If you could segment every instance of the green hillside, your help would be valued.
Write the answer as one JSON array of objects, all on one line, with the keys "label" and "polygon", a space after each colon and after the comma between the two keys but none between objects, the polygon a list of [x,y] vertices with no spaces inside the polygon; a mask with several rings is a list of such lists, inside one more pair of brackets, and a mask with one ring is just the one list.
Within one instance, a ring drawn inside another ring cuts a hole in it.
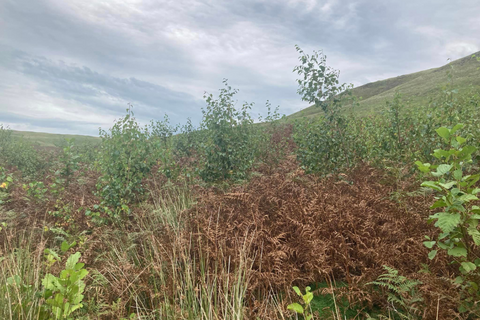
[{"label": "green hillside", "polygon": [[58,134],[44,133],[38,132],[22,131],[18,131],[12,130],[12,135],[17,138],[23,138],[32,142],[33,144],[44,147],[50,147],[58,145],[62,143],[66,138],[70,139],[75,138],[76,144],[93,143],[99,143],[101,140],[97,137],[80,135]]},{"label": "green hillside", "polygon": [[[469,90],[470,86],[480,89],[480,63],[470,55],[469,56],[453,61],[444,66],[374,82],[363,85],[353,89],[353,93],[356,97],[361,98],[359,107],[357,111],[360,114],[367,114],[381,110],[387,100],[392,100],[396,91],[400,92],[407,103],[411,106],[418,106],[425,104],[439,96],[442,91],[442,87],[448,83],[447,72],[451,69],[454,86],[461,91]],[[293,119],[305,116],[316,116],[322,111],[314,106],[311,106],[287,117]],[[480,57],[480,52],[475,55]]]}]

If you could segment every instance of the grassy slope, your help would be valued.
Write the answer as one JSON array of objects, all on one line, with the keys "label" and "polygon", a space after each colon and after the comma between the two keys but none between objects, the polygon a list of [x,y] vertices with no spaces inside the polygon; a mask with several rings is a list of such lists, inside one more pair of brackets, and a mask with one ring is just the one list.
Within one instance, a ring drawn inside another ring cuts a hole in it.
[{"label": "grassy slope", "polygon": [[42,133],[38,132],[22,131],[13,131],[13,136],[19,138],[23,137],[23,138],[32,142],[37,145],[47,147],[55,146],[62,143],[66,138],[70,139],[74,137],[76,144],[93,143],[99,143],[101,138],[90,136],[76,135],[60,134]]},{"label": "grassy slope", "polygon": [[[369,83],[353,89],[354,95],[362,98],[360,102],[360,106],[357,111],[360,115],[380,111],[388,100],[392,100],[396,91],[400,92],[407,103],[411,106],[419,106],[427,103],[441,94],[442,88],[447,82],[447,71],[453,66],[453,77],[454,85],[462,90],[467,90],[471,86],[480,89],[480,63],[470,56],[456,60],[442,67],[422,71],[375,82]],[[287,117],[293,119],[305,116],[315,116],[322,112],[318,108],[311,106]],[[475,55],[480,57],[480,52]]]}]

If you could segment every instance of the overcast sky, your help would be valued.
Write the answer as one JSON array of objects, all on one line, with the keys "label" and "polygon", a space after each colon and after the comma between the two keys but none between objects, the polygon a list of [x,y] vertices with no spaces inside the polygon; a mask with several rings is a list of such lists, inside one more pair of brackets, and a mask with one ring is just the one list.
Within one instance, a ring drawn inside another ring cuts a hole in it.
[{"label": "overcast sky", "polygon": [[0,122],[18,130],[98,135],[98,127],[109,128],[115,119],[121,116],[129,103],[133,104],[136,116],[144,124],[150,119],[162,119],[166,112],[174,123],[184,123],[189,116],[197,124],[201,119],[201,109],[205,104],[202,97],[205,91],[216,94],[222,86],[222,79],[227,78],[232,86],[239,89],[238,103],[255,102],[253,114],[264,113],[267,99],[283,113],[290,114],[307,106],[296,93],[296,75],[291,71],[297,63],[296,43],[307,52],[323,49],[329,65],[341,71],[341,81],[357,85],[443,65],[448,58],[456,59],[480,50],[480,0],[404,0],[400,1],[362,0],[147,0],[0,0]]}]

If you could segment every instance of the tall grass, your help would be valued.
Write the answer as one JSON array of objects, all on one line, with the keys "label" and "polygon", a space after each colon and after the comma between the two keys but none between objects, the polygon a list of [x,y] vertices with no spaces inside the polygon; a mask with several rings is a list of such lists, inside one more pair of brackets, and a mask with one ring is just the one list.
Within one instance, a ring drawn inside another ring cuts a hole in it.
[{"label": "tall grass", "polygon": [[41,292],[42,265],[44,242],[42,241],[34,243],[32,239],[39,238],[34,236],[35,231],[26,231],[18,232],[14,230],[4,229],[2,237],[5,240],[0,249],[0,319],[19,320],[27,320],[40,319],[41,310],[40,306],[41,300],[36,296]]},{"label": "tall grass", "polygon": [[[147,206],[135,216],[132,222],[104,236],[102,242],[106,247],[105,254],[101,258],[104,268],[100,272],[109,284],[96,295],[120,301],[123,314],[134,313],[143,319],[223,319],[241,320],[246,318],[246,298],[252,264],[252,259],[248,255],[250,242],[239,243],[238,257],[239,265],[231,265],[233,258],[219,253],[214,257],[202,248],[202,244],[195,232],[189,232],[184,226],[188,217],[185,213],[193,204],[193,200],[187,188],[179,187],[171,187],[167,190],[158,188],[154,193],[157,197],[153,206]],[[102,314],[113,316],[111,306],[104,309]]]}]

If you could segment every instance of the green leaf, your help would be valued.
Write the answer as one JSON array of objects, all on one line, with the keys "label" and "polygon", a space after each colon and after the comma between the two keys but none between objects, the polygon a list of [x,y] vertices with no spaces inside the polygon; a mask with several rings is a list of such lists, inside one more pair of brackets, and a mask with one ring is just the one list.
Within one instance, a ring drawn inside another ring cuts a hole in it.
[{"label": "green leaf", "polygon": [[438,219],[436,225],[437,226],[445,233],[449,233],[451,232],[457,227],[461,220],[461,215],[458,213],[450,213],[442,212],[434,215],[434,217]]},{"label": "green leaf", "polygon": [[475,244],[475,245],[479,246],[480,244],[480,233],[475,226],[469,226],[467,229],[467,233],[471,236]]},{"label": "green leaf", "polygon": [[292,310],[299,314],[303,314],[304,313],[304,309],[303,308],[300,304],[297,303],[293,303],[289,305],[288,304],[287,309]]},{"label": "green leaf", "polygon": [[441,242],[438,242],[438,246],[442,249],[447,250],[451,248],[451,246]]},{"label": "green leaf", "polygon": [[465,248],[461,247],[455,247],[453,248],[448,250],[448,254],[451,256],[458,257],[467,257],[467,250]]},{"label": "green leaf", "polygon": [[447,151],[442,149],[436,149],[433,154],[437,159],[441,159],[443,156],[443,158],[447,158],[452,155],[451,151]]},{"label": "green leaf", "polygon": [[421,184],[422,187],[427,187],[437,191],[442,191],[442,188],[437,185],[436,182],[432,181],[426,181]]},{"label": "green leaf", "polygon": [[456,125],[449,131],[450,133],[450,135],[452,135],[464,127],[464,124],[460,123]]},{"label": "green leaf", "polygon": [[294,286],[293,289],[297,294],[298,296],[302,297],[303,295],[300,290],[297,286]]},{"label": "green leaf", "polygon": [[424,241],[423,243],[425,246],[426,247],[430,249],[435,245],[436,241]]},{"label": "green leaf", "polygon": [[431,209],[440,208],[438,207],[443,207],[447,206],[446,202],[442,199],[440,199],[436,201],[430,208]]},{"label": "green leaf", "polygon": [[429,163],[423,163],[419,161],[416,161],[415,163],[418,167],[419,170],[426,173],[430,172],[430,168],[431,164]]},{"label": "green leaf", "polygon": [[456,183],[455,181],[449,181],[451,182],[443,183],[438,182],[438,186],[439,185],[444,188],[448,190],[449,189],[453,187]]},{"label": "green leaf", "polygon": [[441,128],[436,129],[437,134],[441,137],[446,140],[450,137],[450,130],[444,127],[439,127]]},{"label": "green leaf", "polygon": [[453,173],[454,178],[457,180],[461,180],[463,176],[463,171],[460,169],[456,170]]},{"label": "green leaf", "polygon": [[76,264],[77,264],[81,256],[80,252],[77,252],[73,254],[67,259],[66,265],[66,269],[74,269]]},{"label": "green leaf", "polygon": [[478,200],[478,197],[474,196],[476,195],[470,194],[466,194],[459,197],[460,202],[461,201],[467,202],[471,201]]},{"label": "green leaf", "polygon": [[70,247],[68,243],[69,242],[63,241],[61,245],[61,251],[65,253],[67,251],[71,248]]},{"label": "green leaf", "polygon": [[461,266],[466,273],[468,273],[472,271],[476,270],[477,267],[474,263],[470,262],[463,262],[462,261]]},{"label": "green leaf", "polygon": [[313,293],[309,292],[307,292],[303,297],[303,299],[305,303],[305,305],[309,305],[313,298]]},{"label": "green leaf", "polygon": [[472,146],[466,146],[462,148],[462,149],[458,154],[457,156],[458,160],[463,160],[470,159],[472,154],[477,150],[477,148]]},{"label": "green leaf", "polygon": [[455,278],[454,283],[457,284],[462,284],[464,280],[463,277],[459,276]]},{"label": "green leaf", "polygon": [[437,250],[433,250],[429,252],[428,257],[430,260],[433,260],[435,257],[437,253]]},{"label": "green leaf", "polygon": [[442,164],[437,167],[437,171],[436,172],[432,172],[432,175],[437,176],[437,177],[442,176],[449,172],[452,169],[453,165],[443,164]]},{"label": "green leaf", "polygon": [[466,139],[460,136],[457,136],[456,139],[457,141],[460,145],[466,142]]}]

